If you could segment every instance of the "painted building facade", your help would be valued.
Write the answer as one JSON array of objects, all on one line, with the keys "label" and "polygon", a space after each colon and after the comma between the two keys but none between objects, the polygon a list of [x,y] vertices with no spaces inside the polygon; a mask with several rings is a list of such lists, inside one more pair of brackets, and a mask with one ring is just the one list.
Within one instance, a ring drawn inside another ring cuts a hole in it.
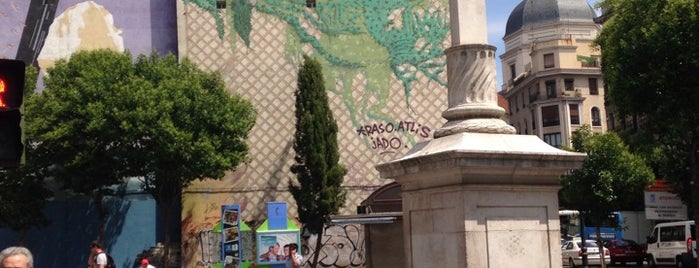
[{"label": "painted building facade", "polygon": [[[147,54],[154,50],[162,54],[177,53],[177,37],[176,4],[169,0],[133,1],[117,1],[101,0],[93,1],[71,0],[0,0],[0,58],[23,60],[27,64],[32,64],[40,68],[42,75],[56,60],[69,57],[74,51],[102,48],[113,49],[119,51],[129,50],[133,55]],[[89,242],[98,238],[97,215],[94,205],[89,197],[71,195],[65,192],[58,192],[44,210],[51,222],[49,226],[39,229],[32,229],[26,234],[25,244],[35,255],[35,267],[86,267],[89,254]],[[114,258],[119,267],[134,267],[138,255],[150,249],[163,239],[163,223],[158,216],[158,210],[151,196],[141,191],[137,181],[130,181],[114,188],[119,195],[105,198],[104,205],[109,216],[105,220],[105,247]],[[2,229],[0,233],[0,247],[4,248],[19,243],[20,236],[14,231]],[[179,231],[172,236],[179,241]],[[40,81],[38,86],[41,90],[44,84]]]},{"label": "painted building facade", "polygon": [[[193,184],[183,192],[181,223],[181,267],[202,267],[199,233],[212,228],[220,221],[220,205],[240,204],[242,220],[254,226],[266,218],[266,203],[273,201],[288,202],[288,218],[296,218],[296,204],[287,189],[289,181],[295,179],[289,168],[293,164],[294,102],[297,72],[303,53],[321,61],[331,108],[339,127],[338,139],[341,161],[348,171],[343,184],[348,192],[346,203],[340,214],[353,214],[360,203],[375,190],[391,182],[380,178],[374,166],[402,155],[416,143],[431,138],[434,131],[444,123],[441,113],[446,109],[446,68],[444,49],[450,44],[448,0],[403,0],[381,1],[366,0],[318,1],[315,8],[307,8],[301,0],[220,1],[213,0],[91,1],[67,0],[0,0],[0,6],[10,7],[0,12],[0,57],[23,60],[44,70],[51,67],[55,60],[67,57],[77,50],[104,48],[130,52],[135,56],[156,50],[161,54],[171,53],[190,59],[202,69],[220,72],[230,92],[251,100],[258,113],[258,121],[249,136],[250,161],[219,180],[207,179]],[[54,222],[50,227],[30,232],[27,246],[36,251],[38,267],[77,267],[86,263],[88,242],[97,236],[88,229],[93,223],[89,200],[78,197],[67,197],[52,204],[49,214]],[[129,203],[120,207],[108,220],[112,238],[108,238],[107,247],[121,267],[132,267],[139,253],[161,240],[155,235],[161,227],[153,200],[133,186],[129,186]],[[356,256],[361,247],[336,248],[334,266],[356,267],[363,263]],[[358,244],[359,235],[336,235],[332,240]],[[63,247],[37,246],[47,239],[64,243]],[[355,234],[344,227],[337,233]],[[3,230],[2,237],[13,236]],[[112,202],[121,202],[117,196]]]},{"label": "painted building facade", "polygon": [[[229,90],[251,100],[259,113],[257,122],[249,137],[251,161],[220,180],[208,180],[192,184],[183,194],[182,229],[183,267],[195,267],[198,256],[197,232],[217,225],[220,204],[241,204],[241,218],[252,226],[264,219],[266,202],[283,201],[289,204],[288,217],[296,218],[296,204],[287,189],[289,180],[296,180],[289,169],[293,162],[294,109],[297,71],[304,53],[321,61],[331,109],[339,127],[338,139],[341,163],[349,170],[342,185],[349,191],[342,214],[355,214],[357,206],[375,190],[390,182],[380,178],[374,166],[402,155],[417,142],[432,138],[433,131],[444,123],[440,113],[446,109],[446,68],[444,50],[449,43],[448,1],[378,1],[368,0],[318,1],[315,8],[307,8],[302,1],[259,0],[243,4],[236,2],[231,3],[190,0],[177,2],[179,56],[190,58],[202,68],[221,71]],[[332,236],[333,241],[345,241],[346,248],[324,248],[333,255],[324,265],[353,266],[358,261],[349,259],[362,253],[349,244],[359,244],[357,238]]]}]

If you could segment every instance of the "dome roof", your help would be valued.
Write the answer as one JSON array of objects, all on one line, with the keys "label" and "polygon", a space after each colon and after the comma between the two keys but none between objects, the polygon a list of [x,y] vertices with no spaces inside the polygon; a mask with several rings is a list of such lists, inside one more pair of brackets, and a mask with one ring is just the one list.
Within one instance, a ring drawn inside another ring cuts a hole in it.
[{"label": "dome roof", "polygon": [[531,26],[542,23],[561,22],[592,22],[596,15],[594,9],[584,0],[523,0],[514,8],[509,17],[507,23],[505,37],[521,29],[525,26]]}]

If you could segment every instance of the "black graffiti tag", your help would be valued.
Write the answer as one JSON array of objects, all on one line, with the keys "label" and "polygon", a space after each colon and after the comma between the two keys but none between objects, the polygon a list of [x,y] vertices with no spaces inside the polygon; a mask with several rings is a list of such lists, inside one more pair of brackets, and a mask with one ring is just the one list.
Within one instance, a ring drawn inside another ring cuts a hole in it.
[{"label": "black graffiti tag", "polygon": [[404,140],[407,134],[412,134],[424,138],[430,137],[431,129],[429,126],[410,121],[400,121],[396,123],[390,122],[384,122],[361,125],[356,131],[360,137],[365,137],[369,139],[370,148],[373,150],[381,151],[381,154],[390,153],[394,153],[403,148],[407,148],[410,142]]}]

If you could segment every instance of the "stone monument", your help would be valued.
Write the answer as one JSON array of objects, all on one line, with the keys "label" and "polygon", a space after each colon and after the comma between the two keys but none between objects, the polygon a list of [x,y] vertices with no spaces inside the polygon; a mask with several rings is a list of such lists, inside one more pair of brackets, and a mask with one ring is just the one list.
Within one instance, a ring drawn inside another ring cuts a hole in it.
[{"label": "stone monument", "polygon": [[415,268],[434,267],[446,268],[483,267],[561,267],[558,204],[559,176],[580,166],[586,155],[559,150],[550,146],[535,136],[515,135],[515,129],[501,119],[505,111],[497,105],[495,66],[495,47],[487,44],[485,9],[485,0],[450,0],[452,46],[445,51],[447,61],[448,109],[441,114],[448,121],[434,133],[434,139],[417,144],[406,154],[395,160],[380,164],[376,167],[382,177],[396,180],[402,187],[405,261],[407,267]]}]

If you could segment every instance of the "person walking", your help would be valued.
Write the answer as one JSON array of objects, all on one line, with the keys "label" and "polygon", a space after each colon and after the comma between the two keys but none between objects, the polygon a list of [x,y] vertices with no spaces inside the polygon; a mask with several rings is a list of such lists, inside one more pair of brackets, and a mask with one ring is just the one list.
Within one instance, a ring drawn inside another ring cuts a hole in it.
[{"label": "person walking", "polygon": [[149,264],[149,260],[147,258],[143,258],[141,261],[141,263],[140,267],[143,268],[155,268],[154,266]]},{"label": "person walking", "polygon": [[93,268],[106,268],[107,266],[108,260],[106,252],[104,252],[101,245],[96,241],[92,241],[90,244],[91,254],[90,252],[90,257],[88,259],[88,267]]}]

